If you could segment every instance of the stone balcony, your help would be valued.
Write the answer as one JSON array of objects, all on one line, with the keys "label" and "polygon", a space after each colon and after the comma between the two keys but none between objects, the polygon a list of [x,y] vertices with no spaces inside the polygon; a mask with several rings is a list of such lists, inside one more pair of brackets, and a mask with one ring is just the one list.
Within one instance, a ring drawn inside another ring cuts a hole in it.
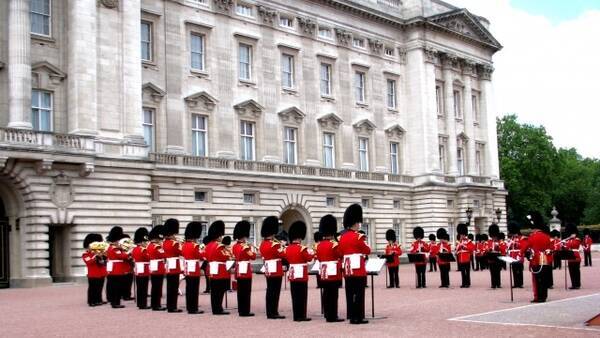
[{"label": "stone balcony", "polygon": [[87,136],[68,134],[63,134],[23,129],[0,128],[0,146],[8,146],[12,148],[19,148],[33,150],[71,152],[91,154],[95,153],[95,139],[91,136]]}]

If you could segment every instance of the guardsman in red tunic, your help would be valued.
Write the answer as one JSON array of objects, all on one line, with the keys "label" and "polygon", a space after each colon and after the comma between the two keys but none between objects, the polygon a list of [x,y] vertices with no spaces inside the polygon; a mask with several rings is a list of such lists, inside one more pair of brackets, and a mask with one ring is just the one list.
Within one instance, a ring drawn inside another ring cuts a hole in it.
[{"label": "guardsman in red tunic", "polygon": [[211,306],[213,315],[228,315],[229,312],[224,311],[222,304],[225,293],[227,290],[230,274],[226,266],[226,262],[233,259],[231,252],[222,242],[225,230],[225,225],[223,221],[217,220],[210,225],[208,232],[210,242],[206,245],[205,252],[209,268],[208,268],[211,287]]},{"label": "guardsman in red tunic", "polygon": [[338,303],[339,289],[341,285],[342,276],[341,263],[342,256],[339,250],[339,244],[335,238],[337,231],[337,219],[333,216],[329,214],[321,218],[319,226],[319,232],[322,237],[316,248],[316,257],[319,262],[319,272],[323,294],[322,295],[322,305],[325,318],[327,322],[341,322],[345,320],[338,318]]},{"label": "guardsman in red tunic", "polygon": [[520,226],[516,223],[512,222],[508,224],[508,231],[510,238],[507,249],[508,255],[512,258],[516,260],[516,262],[513,262],[510,266],[513,272],[513,287],[518,288],[523,288],[523,279],[524,261],[524,257],[522,248],[527,246],[527,238],[520,233]]},{"label": "guardsman in red tunic", "polygon": [[289,264],[288,278],[290,282],[290,288],[292,300],[293,316],[293,320],[298,322],[305,321],[309,321],[312,319],[307,317],[308,267],[308,263],[313,260],[314,255],[313,251],[300,243],[306,238],[306,226],[304,222],[300,221],[296,221],[290,226],[289,233],[290,244],[285,248],[285,257]]},{"label": "guardsman in red tunic", "polygon": [[148,295],[148,286],[150,273],[149,266],[149,256],[146,248],[148,244],[148,230],[144,227],[142,227],[137,229],[134,235],[134,242],[136,245],[133,249],[131,255],[134,262],[134,266],[136,289],[136,301],[138,309],[148,309],[147,301]]},{"label": "guardsman in red tunic", "polygon": [[390,283],[386,288],[399,288],[399,276],[398,274],[400,262],[400,257],[402,254],[402,250],[400,246],[396,243],[396,232],[392,229],[388,229],[386,233],[386,239],[388,242],[385,249],[384,255],[386,258],[386,263],[388,270],[389,275]]},{"label": "guardsman in red tunic", "polygon": [[593,241],[591,237],[589,228],[585,228],[583,231],[584,236],[583,241],[583,247],[585,262],[584,266],[592,266],[592,262],[591,247],[593,243]]},{"label": "guardsman in red tunic", "polygon": [[113,308],[121,308],[125,307],[121,303],[121,299],[124,292],[125,282],[125,275],[129,269],[129,255],[119,247],[118,241],[124,237],[122,227],[116,226],[110,230],[107,240],[110,244],[107,250],[106,257],[107,255],[107,297]]},{"label": "guardsman in red tunic", "polygon": [[568,261],[568,265],[569,273],[571,281],[571,285],[570,289],[578,289],[581,287],[580,272],[581,257],[580,252],[581,241],[578,237],[578,230],[576,225],[572,224],[567,224],[565,231],[566,239],[565,248],[573,252],[574,258]]},{"label": "guardsman in red tunic", "polygon": [[251,302],[252,280],[253,271],[252,268],[252,261],[256,259],[256,252],[254,246],[247,242],[250,235],[251,224],[247,221],[243,220],[236,224],[233,234],[233,237],[236,242],[233,246],[232,251],[236,261],[235,268],[235,275],[237,283],[237,290],[238,312],[240,317],[250,317],[255,315],[251,311]]},{"label": "guardsman in red tunic", "polygon": [[441,283],[440,288],[448,288],[450,283],[449,277],[450,265],[450,261],[444,260],[442,256],[439,256],[439,254],[445,254],[452,253],[451,246],[449,242],[449,236],[444,228],[439,228],[436,233],[439,241],[436,245],[436,252],[438,253],[438,257],[437,261],[439,266]]},{"label": "guardsman in red tunic", "polygon": [[[122,300],[129,301],[135,299],[132,296],[132,288],[134,280],[134,268],[133,261],[131,257],[127,260],[128,266],[127,264],[127,269],[125,274],[123,277]],[[126,239],[131,242],[129,234],[124,234],[120,242]],[[129,251],[133,248],[129,248],[121,247],[125,251]]]},{"label": "guardsman in red tunic", "polygon": [[147,247],[147,249],[149,260],[149,264],[151,287],[151,307],[153,311],[163,311],[167,309],[161,305],[162,291],[165,273],[165,261],[164,263],[165,253],[162,246],[164,227],[161,225],[157,225],[151,229],[148,236],[150,241]]},{"label": "guardsman in red tunic", "polygon": [[412,244],[410,252],[412,254],[421,254],[425,259],[419,262],[415,262],[415,267],[417,278],[416,288],[426,288],[426,278],[425,274],[426,268],[427,263],[426,254],[430,252],[429,244],[423,241],[424,236],[424,232],[423,228],[419,227],[415,227],[413,230],[413,236],[415,240]]},{"label": "guardsman in red tunic", "polygon": [[459,235],[459,239],[457,243],[455,248],[458,268],[461,273],[461,288],[469,288],[471,284],[470,273],[471,265],[470,265],[472,254],[476,247],[474,243],[467,237],[468,231],[468,227],[465,223],[461,223],[457,225],[457,234]]},{"label": "guardsman in red tunic", "polygon": [[493,224],[488,227],[488,232],[490,239],[487,246],[486,251],[489,255],[488,262],[490,271],[491,283],[491,289],[501,288],[501,270],[502,268],[501,261],[496,257],[506,255],[506,245],[503,245],[499,238],[501,237],[498,225]]},{"label": "guardsman in red tunic", "polygon": [[371,253],[371,249],[366,242],[366,236],[357,232],[363,220],[362,206],[356,204],[352,204],[346,209],[343,219],[343,225],[345,229],[339,240],[339,250],[341,255],[343,255],[343,269],[345,280],[345,285],[347,309],[347,316],[351,324],[366,324],[364,306],[365,290],[367,279],[367,273],[365,267],[365,257]]},{"label": "guardsman in red tunic", "polygon": [[283,275],[283,271],[282,260],[285,256],[284,249],[278,241],[274,239],[274,235],[278,232],[279,224],[277,217],[273,216],[264,218],[261,229],[261,234],[263,240],[260,246],[260,253],[264,262],[264,272],[267,284],[266,295],[266,310],[267,318],[272,319],[283,319],[285,316],[280,315],[278,311],[279,300]]},{"label": "guardsman in red tunic", "polygon": [[170,218],[165,221],[164,228],[164,233],[165,237],[163,241],[163,249],[165,253],[166,265],[166,276],[167,282],[166,293],[167,311],[170,313],[178,313],[183,311],[177,308],[179,280],[182,271],[181,260],[181,244],[175,237],[179,231],[179,223],[177,219]]},{"label": "guardsman in red tunic", "polygon": [[200,314],[205,312],[198,309],[198,301],[201,265],[205,257],[203,247],[198,243],[202,230],[202,223],[194,221],[191,221],[186,227],[184,234],[185,241],[182,246],[182,257],[184,261],[184,272],[186,283],[186,309],[189,314]]},{"label": "guardsman in red tunic", "polygon": [[488,268],[488,266],[487,262],[485,258],[485,253],[487,250],[488,235],[486,234],[480,234],[480,239],[476,245],[476,252],[475,256],[479,258],[479,262],[480,270],[484,270]]},{"label": "guardsman in red tunic", "polygon": [[556,230],[552,230],[550,233],[552,245],[553,245],[553,269],[561,269],[562,267],[562,260],[558,258],[558,253],[562,248],[562,244],[560,231]]},{"label": "guardsman in red tunic", "polygon": [[429,238],[429,242],[428,244],[430,248],[429,257],[429,272],[437,271],[437,247],[436,236],[435,234],[431,234],[427,237]]},{"label": "guardsman in red tunic", "polygon": [[530,234],[526,246],[522,248],[524,255],[527,251],[527,256],[530,261],[529,267],[532,274],[532,284],[534,296],[533,302],[546,302],[548,294],[548,277],[552,272],[552,267],[548,258],[552,253],[553,246],[549,235],[543,231],[545,227],[542,216],[537,212],[531,213],[533,230]]},{"label": "guardsman in red tunic", "polygon": [[98,242],[98,243],[103,242],[102,234],[90,233],[84,239],[83,244],[83,248],[87,250],[82,255],[82,259],[86,265],[87,271],[88,284],[87,301],[88,305],[92,307],[105,304],[102,300],[102,291],[105,278],[107,274],[106,269],[105,253],[90,248],[90,244]]}]

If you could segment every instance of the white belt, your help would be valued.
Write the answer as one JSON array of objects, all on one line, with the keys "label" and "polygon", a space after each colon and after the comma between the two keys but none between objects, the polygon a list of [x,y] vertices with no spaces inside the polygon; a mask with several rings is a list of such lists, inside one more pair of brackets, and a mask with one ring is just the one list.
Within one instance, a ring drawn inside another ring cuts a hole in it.
[{"label": "white belt", "polygon": [[108,262],[116,263],[121,262],[125,262],[122,260],[108,260]]}]

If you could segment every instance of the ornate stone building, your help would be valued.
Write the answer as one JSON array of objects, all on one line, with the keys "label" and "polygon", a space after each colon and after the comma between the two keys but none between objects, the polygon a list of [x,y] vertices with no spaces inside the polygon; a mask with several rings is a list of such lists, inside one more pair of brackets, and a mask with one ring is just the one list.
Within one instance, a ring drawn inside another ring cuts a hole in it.
[{"label": "ornate stone building", "polygon": [[85,273],[80,257],[82,238],[91,231],[105,234],[112,225],[122,225],[127,232],[177,216],[182,222],[224,220],[230,233],[236,221],[242,218],[255,222],[255,237],[264,216],[280,215],[284,229],[293,221],[302,218],[313,232],[323,214],[332,213],[340,219],[349,203],[362,203],[365,211],[364,229],[376,250],[383,250],[386,229],[396,229],[403,244],[412,239],[412,227],[423,226],[427,232],[449,226],[451,235],[458,221],[466,221],[465,208],[474,209],[471,229],[479,233],[495,219],[495,209],[505,210],[505,192],[499,174],[492,88],[492,55],[502,47],[488,31],[488,20],[439,0],[12,0],[0,2],[0,230],[0,286],[29,286],[70,279]]}]

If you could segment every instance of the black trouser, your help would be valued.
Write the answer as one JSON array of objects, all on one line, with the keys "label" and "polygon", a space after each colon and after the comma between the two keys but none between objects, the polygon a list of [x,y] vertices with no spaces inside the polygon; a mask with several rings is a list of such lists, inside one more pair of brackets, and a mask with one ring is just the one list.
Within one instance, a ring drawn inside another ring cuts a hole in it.
[{"label": "black trouser", "polygon": [[186,284],[186,309],[188,313],[193,313],[198,312],[198,304],[199,290],[200,276],[185,276]]},{"label": "black trouser", "polygon": [[533,265],[531,267],[533,278],[533,282],[534,300],[544,302],[547,300],[548,292],[548,277],[552,272],[552,267],[549,265],[540,266]]},{"label": "black trouser", "polygon": [[476,256],[471,253],[470,258],[471,269],[475,270],[476,266],[475,257]]},{"label": "black trouser", "polygon": [[211,288],[210,286],[209,271],[208,266],[206,260],[203,264],[203,266],[206,266],[203,269],[205,278],[206,286],[204,292],[206,293],[210,292]]},{"label": "black trouser", "polygon": [[252,282],[252,278],[246,279],[237,279],[237,291],[238,313],[241,315],[248,315],[251,311],[251,300]]},{"label": "black trouser", "polygon": [[489,265],[491,281],[491,287],[494,288],[500,288],[501,286],[501,271],[502,267],[500,263],[498,262],[490,262]]},{"label": "black trouser", "polygon": [[338,317],[338,304],[339,288],[341,284],[341,281],[333,281],[329,282],[321,281],[322,295],[322,305],[325,319],[328,321],[335,321]]},{"label": "black trouser", "polygon": [[415,264],[416,275],[417,281],[417,288],[425,288],[426,286],[426,273],[425,275],[426,269],[426,264],[421,264],[419,265]]},{"label": "black trouser", "polygon": [[167,286],[166,290],[167,294],[166,296],[167,310],[177,310],[178,295],[179,279],[179,274],[167,274],[166,276],[167,282]]},{"label": "black trouser", "polygon": [[133,282],[134,276],[133,278],[133,273],[128,273],[123,276],[124,286],[123,284],[122,299],[130,299],[132,298],[131,289],[132,291]]},{"label": "black trouser", "polygon": [[162,290],[164,278],[164,275],[160,274],[158,275],[154,274],[150,276],[151,284],[151,305],[152,309],[157,309],[161,307]]},{"label": "black trouser", "polygon": [[307,298],[308,282],[294,281],[290,283],[290,291],[292,300],[293,318],[295,320],[299,320],[303,319],[307,317]]},{"label": "black trouser", "polygon": [[88,277],[88,282],[87,301],[88,305],[94,305],[102,303],[102,291],[104,283],[104,277],[92,278]]},{"label": "black trouser", "polygon": [[365,317],[365,288],[367,283],[367,279],[365,275],[365,277],[345,277],[345,288],[348,314],[347,312],[347,318],[354,322],[362,321]]},{"label": "black trouser", "polygon": [[266,311],[267,317],[273,317],[279,315],[278,309],[282,280],[283,277],[266,277],[267,286],[266,293]]},{"label": "black trouser", "polygon": [[558,255],[555,254],[553,258],[553,268],[556,269],[562,269],[562,261],[563,260],[559,259]]},{"label": "black trouser", "polygon": [[549,268],[545,270],[546,272],[546,277],[545,277],[547,280],[547,288],[553,288],[554,281],[553,278],[553,270],[551,266]]},{"label": "black trouser", "polygon": [[399,267],[397,266],[395,267],[388,267],[389,277],[390,282],[389,283],[389,287],[399,287],[399,277],[398,273],[399,271]]},{"label": "black trouser", "polygon": [[121,304],[121,300],[124,286],[124,275],[107,275],[107,292],[108,300],[112,306],[117,306]]},{"label": "black trouser", "polygon": [[136,299],[137,307],[140,308],[147,308],[148,288],[149,277],[147,276],[136,276],[135,280],[136,284]]},{"label": "black trouser", "polygon": [[571,287],[573,287],[577,288],[581,287],[580,272],[580,262],[569,262],[568,265],[569,273],[571,281]]},{"label": "black trouser", "polygon": [[465,262],[467,263],[458,263],[458,267],[460,272],[461,272],[461,286],[464,287],[470,287],[471,283],[470,275],[470,271],[471,265],[470,267],[470,262]]},{"label": "black trouser", "polygon": [[440,274],[440,279],[442,288],[443,287],[448,287],[450,283],[449,278],[450,264],[439,264]]},{"label": "black trouser", "polygon": [[481,266],[481,261],[480,257],[476,256],[474,256],[475,264],[474,269],[473,267],[473,271],[477,271],[480,270]]},{"label": "black trouser", "polygon": [[511,264],[513,275],[513,286],[516,287],[522,287],[523,285],[523,272],[524,268],[523,263],[519,262],[515,262]]},{"label": "black trouser", "polygon": [[437,257],[430,257],[429,260],[429,272],[436,271],[437,271]]},{"label": "black trouser", "polygon": [[210,291],[212,314],[218,314],[224,312],[223,305],[222,306],[224,296],[227,289],[228,279],[218,279],[210,278],[211,289],[211,293]]},{"label": "black trouser", "polygon": [[591,250],[589,251],[584,251],[584,265],[587,266],[592,266],[592,259]]}]

